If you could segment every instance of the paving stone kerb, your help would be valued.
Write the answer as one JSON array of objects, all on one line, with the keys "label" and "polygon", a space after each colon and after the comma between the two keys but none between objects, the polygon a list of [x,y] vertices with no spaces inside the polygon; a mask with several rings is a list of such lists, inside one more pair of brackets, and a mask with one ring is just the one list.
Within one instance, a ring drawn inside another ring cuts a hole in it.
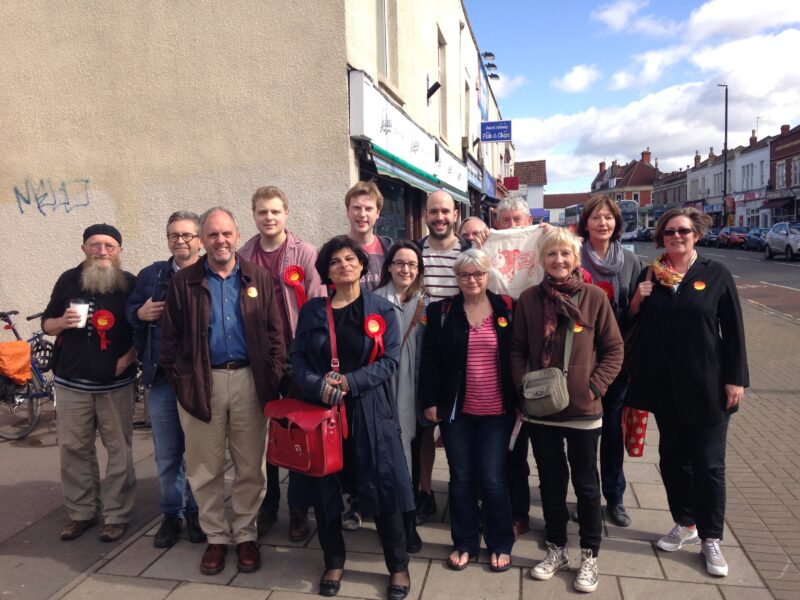
[{"label": "paving stone kerb", "polygon": [[[707,576],[697,547],[674,553],[656,551],[653,542],[672,524],[658,476],[657,453],[658,432],[652,420],[644,458],[628,460],[629,490],[625,497],[635,522],[626,530],[606,524],[599,562],[601,578],[596,598],[679,598],[752,599],[773,598],[800,599],[800,573],[796,559],[800,549],[800,459],[795,448],[800,429],[800,372],[793,357],[800,337],[800,325],[743,302],[752,385],[738,414],[732,418],[728,441],[728,506],[724,548],[731,564],[731,576],[721,579]],[[195,594],[199,597],[260,598],[312,598],[323,566],[315,536],[302,545],[287,543],[284,526],[264,537],[264,565],[258,574],[236,574],[235,565],[222,577],[204,578],[197,568],[203,548],[183,541],[165,552],[151,547],[156,520],[139,529],[119,551],[105,556],[100,543],[83,551],[97,551],[97,563],[52,597],[104,597],[123,589],[129,597],[177,598]],[[528,579],[527,568],[544,555],[539,545],[544,533],[538,494],[533,493],[532,530],[518,541],[513,552],[514,567],[504,575],[491,574],[486,553],[465,571],[457,574],[442,566],[450,545],[446,510],[441,510],[433,525],[420,527],[426,550],[412,560],[413,598],[555,598],[570,594],[574,573],[564,573],[548,583]],[[343,597],[384,598],[385,570],[373,526],[369,523],[359,532],[345,532],[348,548],[353,553],[342,589]],[[446,504],[446,459],[441,448],[437,452],[435,491],[441,508]],[[569,524],[571,552],[577,555],[577,526]],[[539,485],[534,467],[530,486]],[[282,509],[279,525],[289,517]],[[53,529],[53,544],[59,544]],[[140,497],[141,502],[158,500]]]}]

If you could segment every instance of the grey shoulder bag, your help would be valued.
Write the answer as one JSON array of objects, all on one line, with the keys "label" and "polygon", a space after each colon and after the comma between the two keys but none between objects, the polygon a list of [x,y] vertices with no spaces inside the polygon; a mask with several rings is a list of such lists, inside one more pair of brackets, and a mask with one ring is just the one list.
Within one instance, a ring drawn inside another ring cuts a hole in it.
[{"label": "grey shoulder bag", "polygon": [[558,413],[567,407],[569,403],[569,396],[567,384],[567,375],[574,333],[571,321],[568,325],[564,354],[564,370],[556,367],[551,367],[529,372],[522,377],[523,403],[523,419],[534,419]]}]

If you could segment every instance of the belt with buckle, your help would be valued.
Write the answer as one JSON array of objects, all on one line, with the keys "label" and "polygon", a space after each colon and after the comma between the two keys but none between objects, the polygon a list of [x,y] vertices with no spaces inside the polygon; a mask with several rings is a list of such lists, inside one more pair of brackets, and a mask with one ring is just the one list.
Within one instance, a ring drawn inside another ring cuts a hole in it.
[{"label": "belt with buckle", "polygon": [[243,368],[249,366],[249,361],[230,361],[216,365],[212,365],[212,369],[223,370],[235,370]]}]

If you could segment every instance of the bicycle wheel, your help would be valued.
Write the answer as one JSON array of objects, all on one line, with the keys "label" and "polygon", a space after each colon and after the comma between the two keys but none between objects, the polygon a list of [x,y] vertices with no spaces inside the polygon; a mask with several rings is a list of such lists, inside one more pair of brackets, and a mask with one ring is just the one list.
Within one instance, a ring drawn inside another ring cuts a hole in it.
[{"label": "bicycle wheel", "polygon": [[38,380],[34,378],[24,388],[20,388],[16,393],[0,399],[0,438],[10,440],[25,438],[36,426],[41,416],[41,406],[42,398],[34,395],[41,392],[41,385]]}]

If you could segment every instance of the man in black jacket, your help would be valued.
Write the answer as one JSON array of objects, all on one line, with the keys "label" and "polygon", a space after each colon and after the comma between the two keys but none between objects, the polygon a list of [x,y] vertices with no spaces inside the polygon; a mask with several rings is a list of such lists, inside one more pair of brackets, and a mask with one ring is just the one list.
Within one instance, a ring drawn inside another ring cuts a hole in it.
[{"label": "man in black jacket", "polygon": [[[58,404],[57,432],[60,456],[62,489],[70,522],[61,532],[61,540],[74,540],[97,523],[98,512],[103,514],[104,526],[100,534],[100,541],[111,542],[120,539],[126,530],[134,504],[136,483],[132,457],[132,423],[136,369],[131,329],[125,318],[125,303],[134,283],[134,277],[121,269],[122,236],[114,226],[96,223],[84,230],[82,250],[86,258],[82,264],[63,273],[57,281],[42,319],[42,329],[49,335],[56,336],[55,387]],[[106,477],[101,488],[95,445],[97,431],[108,454]]]}]

